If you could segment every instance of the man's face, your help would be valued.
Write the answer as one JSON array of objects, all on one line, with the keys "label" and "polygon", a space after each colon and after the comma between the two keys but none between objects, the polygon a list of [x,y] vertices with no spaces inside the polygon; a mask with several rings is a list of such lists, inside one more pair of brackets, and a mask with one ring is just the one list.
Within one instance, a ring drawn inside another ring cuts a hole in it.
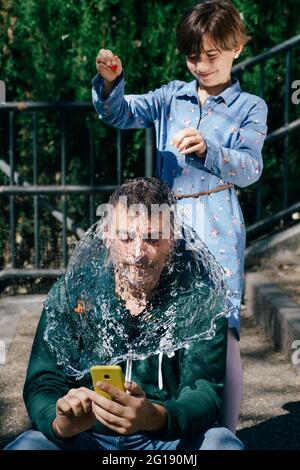
[{"label": "man's face", "polygon": [[170,234],[170,217],[168,212],[159,213],[151,218],[143,211],[138,212],[129,210],[120,203],[114,209],[112,216],[112,232],[115,236],[110,241],[110,253],[115,267],[124,283],[129,284],[135,288],[147,291],[153,289],[158,283],[161,272],[172,249],[173,245],[173,238]]},{"label": "man's face", "polygon": [[240,54],[242,47],[236,49],[231,51],[223,50],[218,49],[208,38],[204,38],[203,43],[203,51],[198,57],[195,53],[185,57],[188,69],[197,80],[200,86],[205,87],[215,87],[229,81],[233,61],[235,56]]}]

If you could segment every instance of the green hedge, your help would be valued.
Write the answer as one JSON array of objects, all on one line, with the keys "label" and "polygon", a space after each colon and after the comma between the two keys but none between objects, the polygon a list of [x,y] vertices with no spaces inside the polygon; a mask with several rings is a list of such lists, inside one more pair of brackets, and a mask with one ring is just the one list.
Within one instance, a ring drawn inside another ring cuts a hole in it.
[{"label": "green hedge", "polygon": [[[182,12],[196,2],[189,1],[111,0],[1,0],[0,5],[0,78],[7,83],[7,101],[20,101],[91,100],[91,80],[95,73],[95,57],[101,47],[110,48],[121,57],[125,69],[127,93],[145,92],[173,79],[191,80],[183,58],[175,48],[175,27]],[[95,113],[74,115],[70,113],[68,117],[68,176],[67,183],[86,183],[90,180],[86,163],[88,156],[88,127],[92,127],[95,133],[96,151],[95,183],[115,183],[116,170],[115,131],[100,124]],[[269,0],[257,1],[235,0],[234,4],[243,15],[252,40],[242,52],[241,60],[261,52],[295,35],[300,33],[299,12],[299,0],[291,1]],[[40,183],[50,184],[60,179],[60,138],[58,130],[58,115],[54,113],[40,113],[39,118],[39,157]],[[277,144],[265,150],[265,171],[263,179],[263,216],[281,208],[282,201],[281,192],[283,169],[282,144]],[[283,124],[284,60],[284,55],[267,62],[265,98],[269,106],[269,129],[274,129]],[[32,181],[32,158],[31,117],[24,112],[17,117],[17,168],[27,180]],[[131,131],[126,133],[124,176],[143,175],[144,131]],[[290,154],[290,173],[291,203],[295,202],[300,174],[299,155],[295,136],[291,139]],[[24,204],[25,199],[20,197],[17,201],[17,217],[18,229],[28,246],[32,246],[32,223],[24,222],[28,216]],[[82,226],[86,228],[89,224],[86,198],[79,198],[68,204],[69,214]],[[246,220],[249,224],[255,220],[253,197],[255,186],[241,191],[241,200]],[[0,114],[0,157],[7,160],[8,138],[7,120]],[[258,69],[244,74],[242,81],[244,89],[259,94]],[[8,201],[1,199],[0,230],[7,234],[8,226]],[[292,79],[300,79],[299,46],[293,54]],[[41,237],[57,236],[58,227],[54,229],[48,221],[41,228]],[[0,253],[8,252],[6,237],[0,237]],[[299,106],[291,105],[291,120],[299,116]],[[0,185],[8,181],[0,173]],[[21,265],[24,261],[24,257],[20,254],[18,260]],[[19,252],[28,252],[19,245]],[[54,198],[53,203],[59,204],[59,199]]]}]

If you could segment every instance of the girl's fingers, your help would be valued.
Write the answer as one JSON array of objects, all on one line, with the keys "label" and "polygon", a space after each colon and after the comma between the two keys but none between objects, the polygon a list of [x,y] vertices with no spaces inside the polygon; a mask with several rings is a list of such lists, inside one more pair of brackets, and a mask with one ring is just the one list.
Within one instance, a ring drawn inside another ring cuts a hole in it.
[{"label": "girl's fingers", "polygon": [[106,50],[107,55],[109,60],[113,60],[114,56],[114,55],[111,50]]},{"label": "girl's fingers", "polygon": [[112,52],[109,50],[104,51],[106,52],[106,63],[109,67],[110,66],[112,65],[113,57],[114,57]]},{"label": "girl's fingers", "polygon": [[114,56],[112,61],[111,64],[110,69],[117,74],[120,75],[120,74],[122,70],[122,66],[121,61],[118,56]]},{"label": "girl's fingers", "polygon": [[201,154],[205,152],[206,148],[206,147],[201,141],[201,143],[191,147],[185,150],[184,153],[185,155],[193,153],[197,153]]},{"label": "girl's fingers", "polygon": [[97,56],[96,61],[96,66],[99,67],[108,68],[107,62],[106,59],[105,59],[101,56]]},{"label": "girl's fingers", "polygon": [[100,49],[99,53],[98,54],[98,58],[102,60],[101,61],[105,62],[106,63],[108,59],[108,57],[105,49]]},{"label": "girl's fingers", "polygon": [[106,64],[107,59],[101,54],[98,54],[96,58],[96,60],[97,62],[101,62]]},{"label": "girl's fingers", "polygon": [[121,66],[121,60],[118,56],[114,56],[114,57],[113,61],[116,65]]},{"label": "girl's fingers", "polygon": [[180,131],[176,134],[171,142],[171,144],[177,147],[181,144],[184,138],[188,137],[197,136],[197,135],[200,136],[200,134],[198,130],[194,128],[187,128]]},{"label": "girl's fingers", "polygon": [[101,49],[96,59],[96,65],[97,71],[105,77],[112,77],[111,72],[117,76],[119,76],[122,70],[122,66],[121,61],[118,56],[113,54],[110,50]]},{"label": "girl's fingers", "polygon": [[179,152],[181,152],[188,148],[191,144],[197,144],[201,142],[201,138],[200,135],[196,135],[192,137],[186,137],[182,140],[181,144],[177,147]]},{"label": "girl's fingers", "polygon": [[102,62],[109,66],[109,64],[110,66],[113,59],[113,55],[111,51],[110,50],[100,49],[99,54],[98,52],[98,57],[101,61]]},{"label": "girl's fingers", "polygon": [[107,59],[105,60],[110,60],[112,58],[109,53],[110,51],[105,49],[101,49],[100,52],[103,58]]},{"label": "girl's fingers", "polygon": [[114,56],[111,62],[111,65],[116,67],[120,67],[119,66],[121,62],[120,59],[116,56]]}]

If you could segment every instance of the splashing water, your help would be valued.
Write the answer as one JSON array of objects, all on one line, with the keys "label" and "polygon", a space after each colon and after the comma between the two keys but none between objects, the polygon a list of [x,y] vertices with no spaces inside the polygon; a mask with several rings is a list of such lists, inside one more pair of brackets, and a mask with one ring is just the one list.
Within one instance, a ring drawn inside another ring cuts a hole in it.
[{"label": "splashing water", "polygon": [[115,269],[109,258],[108,250],[99,234],[99,224],[94,224],[77,245],[70,260],[65,274],[51,290],[45,304],[47,322],[44,338],[57,359],[58,364],[64,368],[66,374],[79,379],[89,372],[91,366],[97,364],[114,364],[126,360],[144,359],[150,355],[163,353],[171,357],[178,348],[188,347],[193,341],[208,340],[215,336],[215,321],[222,316],[228,317],[233,309],[230,299],[230,293],[226,286],[224,271],[195,233],[191,234],[188,227],[184,227],[185,239],[178,240],[171,257],[161,273],[158,286],[146,307],[139,316],[132,316],[122,300],[116,294]]}]

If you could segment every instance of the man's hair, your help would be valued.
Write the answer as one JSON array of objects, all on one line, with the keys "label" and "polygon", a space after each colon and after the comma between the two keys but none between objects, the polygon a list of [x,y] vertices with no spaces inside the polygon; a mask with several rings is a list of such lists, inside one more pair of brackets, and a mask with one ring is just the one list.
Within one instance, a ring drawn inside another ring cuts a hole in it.
[{"label": "man's hair", "polygon": [[203,37],[208,38],[217,49],[224,50],[232,50],[247,43],[251,38],[247,35],[244,23],[240,15],[233,5],[230,0],[203,0],[188,10],[181,18],[176,30],[177,47],[179,51],[186,55],[194,54],[199,55],[203,50]]},{"label": "man's hair", "polygon": [[149,212],[151,209],[151,205],[156,204],[160,205],[165,204],[171,206],[176,203],[176,197],[170,188],[163,182],[160,179],[152,177],[139,177],[127,180],[112,193],[109,199],[109,203],[116,207],[121,197],[127,196],[127,203],[128,207],[135,204],[144,204]]}]

